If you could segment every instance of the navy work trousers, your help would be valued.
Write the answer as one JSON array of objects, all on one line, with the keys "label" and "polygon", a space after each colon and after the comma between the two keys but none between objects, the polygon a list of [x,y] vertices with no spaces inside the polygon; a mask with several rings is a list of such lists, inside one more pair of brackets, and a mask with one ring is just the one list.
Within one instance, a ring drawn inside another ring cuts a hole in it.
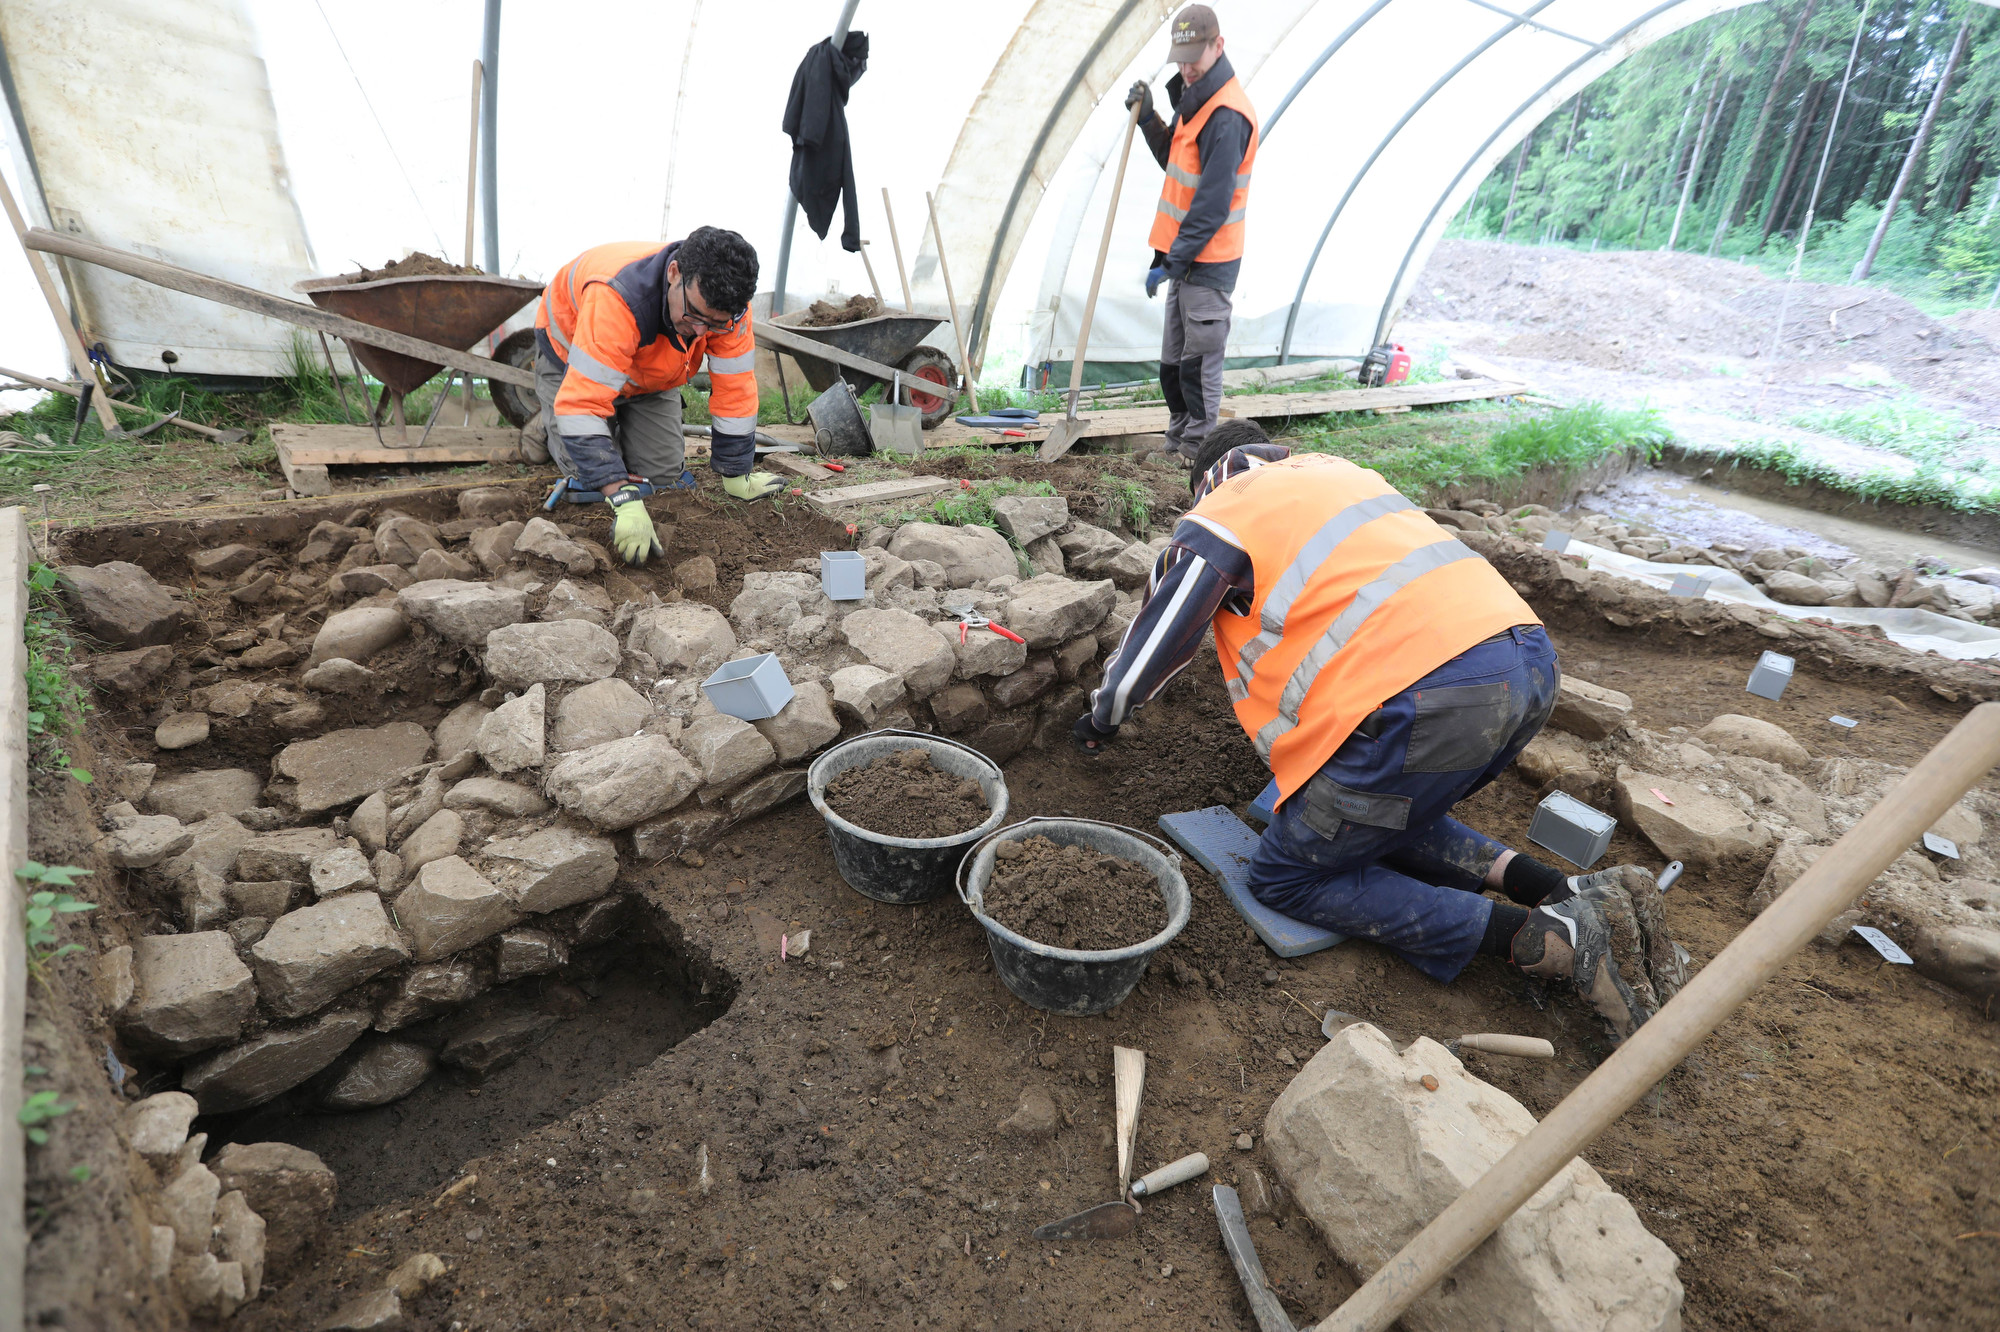
[{"label": "navy work trousers", "polygon": [[1497,777],[1544,725],[1555,703],[1559,674],[1556,652],[1541,627],[1523,625],[1476,645],[1387,702],[1347,739],[1314,777],[1286,800],[1266,830],[1250,867],[1249,890],[1258,900],[1293,919],[1386,945],[1433,979],[1448,983],[1476,955],[1493,907],[1481,893],[1483,877],[1506,847],[1449,816],[1450,808]]}]

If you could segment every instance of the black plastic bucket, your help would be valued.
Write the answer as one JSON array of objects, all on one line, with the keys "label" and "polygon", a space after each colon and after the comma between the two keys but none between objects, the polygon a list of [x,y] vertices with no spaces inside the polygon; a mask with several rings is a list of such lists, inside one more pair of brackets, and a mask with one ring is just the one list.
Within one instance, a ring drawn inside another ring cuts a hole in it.
[{"label": "black plastic bucket", "polygon": [[[934,899],[952,889],[955,873],[968,848],[1005,820],[1009,796],[1000,767],[978,751],[956,742],[920,732],[886,729],[862,734],[827,751],[809,766],[807,790],[811,801],[826,822],[839,874],[853,889],[874,900],[911,905]],[[925,750],[937,770],[977,781],[991,813],[979,826],[951,837],[924,839],[896,838],[864,829],[833,812],[824,801],[825,788],[841,772],[868,764],[885,755],[913,748]]]},{"label": "black plastic bucket", "polygon": [[[995,970],[1011,992],[1034,1007],[1072,1016],[1100,1015],[1124,1001],[1144,975],[1152,955],[1173,939],[1185,926],[1192,910],[1190,893],[1180,869],[1180,857],[1155,838],[1133,829],[1093,820],[1035,817],[991,833],[965,857],[957,878],[959,895],[986,931]],[[1061,845],[1079,845],[1142,865],[1154,875],[1169,911],[1169,922],[1160,933],[1142,943],[1115,950],[1069,950],[1045,945],[1020,935],[984,914],[983,893],[992,876],[997,843],[1022,840],[1039,835]]]}]

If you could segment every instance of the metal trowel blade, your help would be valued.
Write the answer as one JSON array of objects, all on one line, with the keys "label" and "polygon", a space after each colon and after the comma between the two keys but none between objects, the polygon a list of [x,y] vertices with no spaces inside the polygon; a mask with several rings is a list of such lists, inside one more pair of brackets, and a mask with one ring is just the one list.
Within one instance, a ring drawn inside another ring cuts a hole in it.
[{"label": "metal trowel blade", "polygon": [[1383,1027],[1369,1019],[1336,1009],[1328,1009],[1322,1023],[1322,1035],[1331,1041],[1338,1032],[1348,1026],[1362,1024],[1374,1025],[1384,1033],[1399,1050],[1408,1043],[1401,1033]]},{"label": "metal trowel blade", "polygon": [[1038,1227],[1032,1233],[1035,1239],[1044,1241],[1090,1239],[1112,1239],[1125,1237],[1134,1231],[1138,1209],[1119,1200],[1098,1205],[1073,1215]]}]

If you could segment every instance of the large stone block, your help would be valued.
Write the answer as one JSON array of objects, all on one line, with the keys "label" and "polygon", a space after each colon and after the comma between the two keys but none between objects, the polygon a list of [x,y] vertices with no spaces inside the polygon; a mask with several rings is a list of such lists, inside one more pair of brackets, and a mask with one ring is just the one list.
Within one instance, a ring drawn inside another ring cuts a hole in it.
[{"label": "large stone block", "polygon": [[1695,733],[1697,738],[1713,748],[1724,752],[1758,758],[1798,771],[1806,769],[1812,762],[1810,753],[1783,727],[1760,719],[1734,714],[1722,714]]},{"label": "large stone block", "polygon": [[303,827],[256,834],[247,841],[235,858],[235,878],[245,882],[281,880],[297,883],[309,882],[312,863],[338,844],[330,827]]},{"label": "large stone block", "polygon": [[801,681],[796,684],[793,699],[775,716],[754,722],[754,727],[770,743],[779,761],[788,763],[814,751],[838,737],[841,725],[834,714],[830,697],[824,685],[814,681]]},{"label": "large stone block", "polygon": [[380,558],[392,565],[407,567],[415,565],[424,551],[442,551],[436,527],[426,522],[406,515],[394,515],[381,520],[374,531],[374,540]]},{"label": "large stone block", "polygon": [[96,843],[96,848],[111,864],[124,868],[150,868],[192,847],[193,836],[175,817],[163,815],[131,815],[115,818],[113,830]]},{"label": "large stone block", "polygon": [[625,642],[629,648],[649,654],[662,671],[676,675],[705,674],[737,653],[738,641],[728,619],[720,612],[701,603],[688,601],[639,610],[634,616]]},{"label": "large stone block", "polygon": [[257,807],[265,784],[256,773],[241,769],[217,769],[156,778],[146,792],[145,805],[157,813],[169,815],[185,824],[195,824],[217,814],[238,815]]},{"label": "large stone block", "polygon": [[215,1211],[213,1228],[216,1253],[223,1259],[240,1267],[246,1296],[254,1300],[260,1291],[266,1260],[266,1224],[249,1205],[240,1189],[220,1194]]},{"label": "large stone block", "polygon": [[347,805],[390,785],[402,771],[422,763],[430,754],[431,738],[427,730],[410,722],[394,722],[378,728],[339,730],[317,738],[288,744],[276,757],[278,773],[296,783],[295,803],[302,812],[317,813]]},{"label": "large stone block", "polygon": [[329,1109],[352,1110],[388,1104],[416,1090],[436,1067],[436,1055],[429,1047],[406,1040],[371,1037],[321,1095],[321,1104]]},{"label": "large stone block", "polygon": [[1058,680],[1058,673],[1055,661],[1048,656],[1036,656],[1020,669],[992,683],[989,687],[993,701],[998,708],[1009,709],[1023,707],[1054,687]]},{"label": "large stone block", "polygon": [[569,538],[552,522],[545,518],[535,517],[527,522],[513,544],[514,552],[549,560],[563,565],[569,573],[580,576],[591,573],[596,567],[596,560],[582,544]]},{"label": "large stone block", "polygon": [[954,526],[916,522],[902,525],[888,544],[888,553],[905,561],[931,560],[943,568],[950,587],[966,587],[974,583],[1019,573],[1014,554],[1006,539],[993,529],[976,525]]},{"label": "large stone block", "polygon": [[641,735],[602,744],[569,755],[550,769],[545,780],[545,791],[561,806],[606,831],[617,830],[665,812],[687,797],[700,783],[700,774],[664,736]]},{"label": "large stone block", "polygon": [[377,894],[355,892],[331,898],[278,918],[251,950],[259,991],[272,1013],[281,1018],[300,1017],[318,1010],[343,992],[382,971],[409,959],[411,950],[393,928]]},{"label": "large stone block", "polygon": [[175,1232],[177,1250],[183,1254],[202,1254],[208,1251],[215,1209],[221,1190],[219,1181],[212,1171],[197,1160],[189,1160],[163,1187],[157,1203],[161,1217]]},{"label": "large stone block", "polygon": [[435,728],[435,753],[441,758],[450,758],[467,748],[476,748],[478,736],[486,717],[491,713],[492,709],[474,699],[459,703]]},{"label": "large stone block", "polygon": [[240,1191],[252,1210],[265,1221],[265,1260],[272,1275],[283,1275],[303,1251],[325,1234],[337,1198],[337,1182],[333,1171],[314,1153],[287,1143],[264,1142],[251,1144],[234,1143],[224,1146],[210,1164],[225,1191]]},{"label": "large stone block", "polygon": [[134,994],[119,1022],[134,1044],[163,1055],[183,1056],[224,1044],[237,1038],[254,1008],[257,992],[250,970],[239,960],[229,935],[217,930],[189,934],[146,936],[133,944]]},{"label": "large stone block", "polygon": [[833,671],[827,681],[836,712],[853,717],[865,727],[873,728],[882,711],[902,698],[904,689],[901,677],[873,665],[859,664]]},{"label": "large stone block", "polygon": [[515,698],[503,703],[484,718],[473,744],[494,772],[506,773],[540,767],[546,758],[546,689],[537,682]]},{"label": "large stone block", "polygon": [[1025,548],[1036,540],[1055,534],[1068,525],[1070,516],[1066,499],[1060,496],[1007,495],[993,500],[991,504],[999,530],[1012,539],[1016,545]]},{"label": "large stone block", "polygon": [[597,898],[609,890],[618,873],[617,849],[609,839],[570,827],[556,826],[523,836],[492,841],[482,851],[482,867],[520,912],[543,913]]},{"label": "large stone block", "polygon": [[779,761],[772,745],[756,727],[737,718],[718,713],[696,719],[680,736],[680,746],[700,769],[704,786],[715,787],[740,781]]},{"label": "large stone block", "polygon": [[540,682],[588,683],[613,676],[622,660],[617,640],[605,629],[585,621],[569,620],[508,625],[493,631],[486,640],[486,670],[502,687],[518,687]]},{"label": "large stone block", "polygon": [[307,667],[315,667],[336,657],[363,665],[378,652],[407,636],[410,624],[395,608],[381,605],[363,605],[348,608],[329,616],[315,636]]},{"label": "large stone block", "polygon": [[841,630],[848,643],[881,670],[900,676],[912,696],[927,697],[949,682],[958,661],[954,649],[943,641],[926,621],[907,611],[888,609],[855,610],[843,620]]},{"label": "large stone block", "polygon": [[186,1067],[182,1075],[182,1088],[196,1097],[204,1114],[216,1114],[258,1105],[302,1083],[326,1067],[369,1028],[371,1018],[365,1011],[326,1013],[310,1024],[292,1029],[272,1029],[242,1044],[204,1056]]},{"label": "large stone block", "polygon": [[487,583],[440,579],[413,583],[397,594],[396,605],[406,618],[425,625],[447,640],[466,646],[480,647],[494,629],[523,622],[527,617],[527,599],[524,592]]},{"label": "large stone block", "polygon": [[476,530],[467,539],[467,550],[488,574],[497,574],[507,566],[513,557],[515,542],[525,529],[520,521],[508,521],[495,527]]},{"label": "large stone block", "polygon": [[[1420,1037],[1400,1056],[1379,1029],[1364,1023],[1346,1027],[1316,1054],[1274,1103],[1265,1121],[1265,1149],[1298,1204],[1344,1263],[1363,1277],[1371,1275],[1535,1127],[1535,1118],[1511,1096],[1471,1075],[1439,1043]],[[1632,1206],[1581,1159],[1573,1159],[1453,1271],[1451,1279],[1421,1295],[1400,1320],[1412,1332],[1480,1332],[1531,1328],[1602,1329],[1609,1332],[1679,1332],[1682,1297],[1675,1253],[1645,1229]]]},{"label": "large stone block", "polygon": [[457,855],[430,862],[418,871],[412,883],[395,899],[395,917],[414,942],[416,961],[430,962],[478,942],[516,922],[520,918],[509,896]]},{"label": "large stone block", "polygon": [[637,734],[652,713],[652,704],[636,689],[624,679],[612,678],[582,686],[569,692],[557,706],[553,736],[557,752],[569,752]]},{"label": "large stone block", "polygon": [[988,628],[967,628],[954,621],[941,621],[931,627],[954,652],[956,661],[954,675],[959,679],[970,679],[981,676],[1004,676],[1019,670],[1027,659],[1028,647]]},{"label": "large stone block", "polygon": [[1614,785],[1614,796],[1618,817],[1646,837],[1668,860],[1682,860],[1697,869],[1711,869],[1727,861],[1750,857],[1771,843],[1771,832],[1736,804],[1700,790],[1696,785],[1620,766]]},{"label": "large stone block", "polygon": [[1632,709],[1632,699],[1621,692],[1601,687],[1565,674],[1560,678],[1558,699],[1547,724],[1591,742],[1606,739],[1626,720]]},{"label": "large stone block", "polygon": [[114,648],[133,649],[172,643],[190,621],[187,609],[139,565],[114,560],[94,567],[64,566],[59,569],[59,586],[76,625],[91,637]]},{"label": "large stone block", "polygon": [[1926,927],[1915,932],[1910,950],[1917,970],[1932,979],[1963,991],[1983,1004],[2000,997],[2000,929],[1968,925],[1947,927]]},{"label": "large stone block", "polygon": [[457,854],[464,837],[464,823],[459,811],[440,808],[413,830],[401,845],[398,852],[405,873],[414,873],[426,864]]},{"label": "large stone block", "polygon": [[470,777],[459,782],[446,793],[444,801],[447,810],[462,811],[487,810],[507,818],[527,818],[547,812],[550,807],[549,802],[534,788],[516,783],[488,777]]},{"label": "large stone block", "polygon": [[1015,587],[1002,606],[999,621],[1026,640],[1030,649],[1049,649],[1100,626],[1117,603],[1116,585],[1113,581],[1078,582],[1052,575],[1043,575]]},{"label": "large stone block", "polygon": [[1128,539],[1091,524],[1076,523],[1069,531],[1055,537],[1056,543],[1062,554],[1067,572],[1072,576],[1095,579],[1109,577],[1108,568],[1112,561],[1132,543]]},{"label": "large stone block", "polygon": [[486,976],[470,957],[458,957],[443,961],[415,966],[403,976],[394,993],[382,1006],[375,1023],[375,1030],[382,1032],[394,1031],[412,1023],[461,1006],[485,990],[487,982]]}]

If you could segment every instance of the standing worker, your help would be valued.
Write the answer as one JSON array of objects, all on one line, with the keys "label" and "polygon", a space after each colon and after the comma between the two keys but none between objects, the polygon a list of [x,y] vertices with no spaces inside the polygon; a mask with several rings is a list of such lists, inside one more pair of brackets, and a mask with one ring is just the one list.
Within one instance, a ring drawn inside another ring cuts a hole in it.
[{"label": "standing worker", "polygon": [[681,484],[685,451],[680,390],[706,363],[710,378],[711,468],[723,477],[723,490],[738,499],[752,500],[782,488],[777,476],[754,471],[758,393],[749,305],[758,277],[757,254],[742,235],[707,225],[672,243],[616,242],[591,248],[558,272],[542,294],[536,319],[537,390],[547,447],[572,495],[613,505],[612,545],[627,563],[639,565],[662,550],[643,500],[658,490]]},{"label": "standing worker", "polygon": [[1387,946],[1436,981],[1449,983],[1478,954],[1497,955],[1537,978],[1569,981],[1622,1040],[1680,987],[1681,973],[1652,874],[1637,865],[1569,877],[1450,818],[1450,808],[1494,779],[1539,731],[1555,705],[1560,674],[1555,651],[1533,611],[1494,568],[1371,471],[1331,455],[1293,455],[1248,421],[1229,421],[1208,434],[1189,474],[1194,502],[1156,562],[1143,606],[1105,667],[1103,681],[1072,733],[1085,754],[1099,755],[1128,718],[1192,660],[1211,624],[1226,686],[1239,721],[1276,778],[1280,801],[1249,868],[1249,892],[1287,917]]},{"label": "standing worker", "polygon": [[1257,116],[1226,55],[1216,16],[1207,5],[1185,6],[1172,22],[1170,57],[1180,68],[1166,86],[1175,111],[1170,125],[1153,110],[1151,88],[1142,80],[1132,86],[1124,105],[1140,107],[1139,124],[1166,176],[1149,238],[1154,254],[1145,284],[1149,299],[1165,280],[1167,294],[1160,374],[1163,396],[1171,412],[1166,444],[1185,461],[1193,459],[1219,418],[1225,353],[1233,309],[1232,297],[1243,253],[1248,192],[1258,144]]}]

